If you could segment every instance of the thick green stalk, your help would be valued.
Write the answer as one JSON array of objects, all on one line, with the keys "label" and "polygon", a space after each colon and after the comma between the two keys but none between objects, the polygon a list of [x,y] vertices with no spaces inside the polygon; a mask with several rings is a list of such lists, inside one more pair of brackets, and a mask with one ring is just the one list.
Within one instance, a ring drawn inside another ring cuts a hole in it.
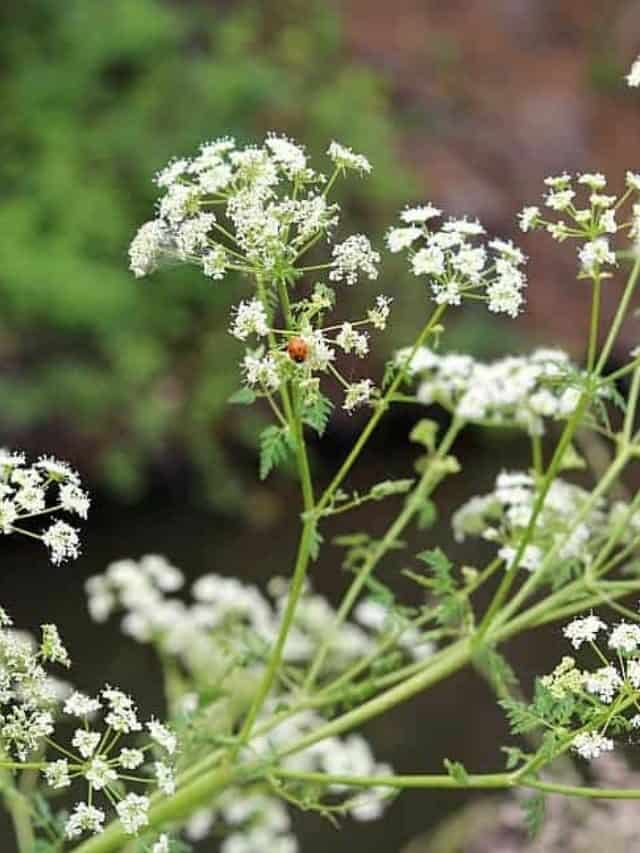
[{"label": "thick green stalk", "polygon": [[307,691],[312,687],[342,624],[344,623],[368,579],[383,556],[390,550],[417,513],[425,500],[437,485],[441,477],[438,464],[447,454],[464,423],[455,418],[451,423],[433,459],[428,462],[427,466],[418,483],[399,514],[369,556],[363,563],[349,587],[343,599],[332,624],[329,628],[314,658],[305,681],[303,689]]}]

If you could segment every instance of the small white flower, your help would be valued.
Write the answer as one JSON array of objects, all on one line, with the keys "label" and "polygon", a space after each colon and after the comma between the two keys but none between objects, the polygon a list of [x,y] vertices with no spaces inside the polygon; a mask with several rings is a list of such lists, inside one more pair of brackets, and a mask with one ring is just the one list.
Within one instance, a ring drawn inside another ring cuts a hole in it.
[{"label": "small white flower", "polygon": [[166,795],[172,795],[175,791],[175,782],[172,768],[162,762],[155,762],[155,769],[156,777],[159,789]]},{"label": "small white flower", "polygon": [[374,390],[373,382],[369,379],[365,379],[355,383],[351,384],[346,391],[343,407],[347,412],[351,413],[354,409],[370,400]]},{"label": "small white flower", "polygon": [[118,776],[117,772],[110,766],[107,760],[99,756],[95,756],[90,762],[83,775],[93,788],[98,791],[104,789],[117,780]]},{"label": "small white flower", "polygon": [[150,802],[148,797],[130,793],[116,805],[116,810],[125,832],[132,835],[136,834],[140,829],[148,824],[148,811]]},{"label": "small white flower", "polygon": [[369,310],[367,316],[369,320],[376,329],[383,330],[385,329],[390,312],[392,298],[382,295],[376,296],[376,302],[375,307]]},{"label": "small white flower", "polygon": [[401,212],[400,217],[406,224],[424,224],[430,219],[441,216],[442,211],[437,208],[430,203],[426,205],[408,208]]},{"label": "small white flower", "polygon": [[640,688],[640,660],[636,659],[632,659],[627,662],[627,669],[626,674],[629,681],[635,689]]},{"label": "small white flower", "polygon": [[592,241],[585,243],[578,253],[579,258],[582,268],[586,274],[590,275],[598,272],[601,266],[605,264],[616,264],[616,258],[615,252],[611,250],[608,238],[600,237]]},{"label": "small white flower", "polygon": [[87,517],[88,511],[90,504],[90,500],[88,495],[74,483],[65,483],[60,486],[59,493],[59,501],[63,509],[66,511],[75,513],[85,520]]},{"label": "small white flower", "polygon": [[588,615],[590,616],[574,620],[563,629],[563,634],[571,643],[574,649],[579,649],[584,642],[594,642],[600,630],[606,630],[607,626],[603,621],[593,614]]},{"label": "small white flower", "polygon": [[177,744],[177,737],[167,727],[155,719],[151,719],[146,725],[152,739],[155,741],[171,755],[175,752]]},{"label": "small white flower", "polygon": [[169,836],[166,834],[162,834],[158,839],[154,845],[152,849],[152,853],[169,853],[170,849],[169,844]]},{"label": "small white flower", "polygon": [[45,624],[41,626],[42,636],[40,651],[43,659],[54,663],[59,663],[67,667],[71,665],[70,657],[67,650],[61,640],[57,627],[52,624]]},{"label": "small white flower", "polygon": [[599,757],[602,752],[613,750],[614,745],[612,740],[603,736],[596,732],[582,732],[574,738],[572,745],[576,752],[582,757],[589,760]]},{"label": "small white flower", "polygon": [[71,783],[69,772],[68,761],[65,759],[61,759],[47,764],[43,771],[47,784],[53,788],[58,789],[68,787]]},{"label": "small white flower", "polygon": [[79,556],[80,550],[80,542],[77,530],[61,520],[52,524],[44,533],[42,537],[42,541],[51,551],[50,560],[55,565],[59,564],[71,558],[75,559]]},{"label": "small white flower", "polygon": [[85,832],[91,832],[96,834],[102,831],[106,814],[102,810],[83,802],[79,802],[75,807],[65,826],[65,838],[70,839],[77,838]]},{"label": "small white flower", "polygon": [[594,672],[585,674],[585,687],[587,691],[599,697],[605,704],[610,704],[618,687],[622,684],[622,680],[618,672],[613,666],[609,665],[601,668]]},{"label": "small white flower", "polygon": [[422,229],[415,227],[404,227],[400,228],[396,227],[390,229],[387,233],[386,238],[386,242],[389,249],[393,254],[403,250],[410,248],[415,241],[422,235]]},{"label": "small white flower", "polygon": [[351,148],[342,145],[334,141],[332,141],[328,149],[327,154],[337,167],[343,170],[352,170],[363,174],[367,174],[371,172],[371,165],[367,158],[362,155],[354,153]]},{"label": "small white flower", "polygon": [[90,731],[83,729],[76,729],[72,740],[72,744],[78,751],[83,758],[88,759],[93,755],[101,739],[101,733]]},{"label": "small white flower", "polygon": [[101,708],[101,704],[97,699],[91,698],[81,693],[76,691],[69,696],[64,705],[63,711],[67,714],[80,717],[86,717],[96,712]]},{"label": "small white flower", "polygon": [[637,650],[640,645],[640,626],[636,624],[621,622],[611,632],[608,644],[611,648],[629,653]]},{"label": "small white flower", "polygon": [[336,337],[336,344],[347,354],[354,352],[360,357],[365,357],[369,350],[368,339],[366,334],[358,332],[350,322],[344,322],[339,332]]},{"label": "small white flower", "polygon": [[416,252],[412,260],[412,265],[413,271],[416,276],[422,275],[439,276],[443,275],[445,271],[445,258],[443,250],[435,245],[431,245]]},{"label": "small white flower", "polygon": [[627,170],[626,175],[626,183],[629,188],[634,190],[640,193],[640,173],[635,173]]},{"label": "small white flower", "polygon": [[144,763],[144,754],[140,749],[123,748],[118,757],[119,762],[121,767],[131,770],[136,769]]},{"label": "small white flower", "polygon": [[367,236],[360,234],[349,236],[342,244],[334,245],[332,252],[333,258],[333,266],[328,277],[333,281],[339,281],[346,280],[347,284],[352,285],[356,283],[359,270],[372,280],[378,278],[378,271],[376,266],[380,261],[380,254],[373,250]]},{"label": "small white flower", "polygon": [[202,256],[203,271],[205,276],[211,277],[215,280],[221,280],[225,275],[228,265],[228,258],[227,253],[223,246],[217,244]]},{"label": "small white flower", "polygon": [[262,303],[259,299],[255,298],[249,301],[242,301],[235,310],[233,320],[230,329],[230,333],[239,340],[244,341],[252,334],[262,337],[269,333],[269,328],[266,311]]},{"label": "small white flower", "polygon": [[142,224],[131,243],[129,249],[130,268],[136,278],[144,277],[155,271],[161,258],[172,242],[166,224],[159,220],[153,220]]},{"label": "small white flower", "polygon": [[626,76],[627,85],[635,88],[640,87],[640,55],[633,63],[629,72]]}]

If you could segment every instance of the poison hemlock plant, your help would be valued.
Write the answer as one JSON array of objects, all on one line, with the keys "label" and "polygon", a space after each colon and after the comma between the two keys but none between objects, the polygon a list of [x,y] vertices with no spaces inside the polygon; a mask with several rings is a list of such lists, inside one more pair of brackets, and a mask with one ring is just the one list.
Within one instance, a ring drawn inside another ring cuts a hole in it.
[{"label": "poison hemlock plant", "polygon": [[[519,216],[523,230],[537,229],[577,244],[579,275],[593,295],[584,367],[553,349],[487,364],[437,349],[446,315],[472,299],[515,318],[524,306],[526,258],[511,242],[487,238],[478,221],[444,218],[431,204],[405,209],[386,239],[391,252],[406,252],[426,307],[415,342],[395,355],[381,383],[364,370],[372,341],[390,320],[392,299],[375,293],[366,312],[346,320],[339,312],[347,288],[378,279],[381,254],[364,234],[342,235],[332,191],[339,178],[369,175],[369,160],[335,141],[328,147],[329,175],[314,170],[303,147],[282,136],[269,135],[262,146],[239,147],[231,138],[204,144],[194,158],[174,160],[155,179],[162,192],[157,217],[143,225],[131,245],[131,270],[147,276],[168,260],[192,263],[217,287],[230,271],[243,275],[251,290],[232,312],[229,330],[245,347],[234,403],[262,405],[273,417],[260,439],[260,476],[285,463],[297,471],[301,486],[299,547],[290,577],[272,577],[265,592],[232,577],[208,574],[197,579],[185,597],[183,573],[159,555],[118,561],[87,582],[88,609],[98,623],[119,615],[124,633],[156,650],[166,685],[167,722],[141,720],[132,698],[109,685],[91,697],[49,675],[48,665],[69,666],[69,657],[55,625],[44,625],[38,643],[15,632],[3,611],[0,629],[0,734],[5,805],[12,815],[19,850],[107,853],[128,848],[163,853],[214,834],[225,852],[298,850],[285,803],[335,818],[376,819],[403,788],[525,789],[528,830],[534,834],[544,818],[547,791],[575,797],[640,798],[640,790],[565,783],[558,776],[558,760],[590,761],[626,742],[640,726],[640,614],[629,598],[640,593],[640,494],[621,502],[615,492],[639,458],[640,355],[634,351],[623,368],[607,373],[607,361],[631,307],[640,271],[640,175],[629,172],[621,195],[610,194],[602,174],[548,177],[545,208],[529,207]],[[358,727],[439,682],[470,663],[485,674],[517,741],[506,746],[507,770],[478,775],[453,756],[439,773],[419,765],[401,776],[377,760]],[[496,549],[486,565],[462,566],[428,539],[434,493],[448,476],[464,476],[451,448],[468,424],[525,431],[531,442],[531,462],[523,471],[498,471],[492,490],[468,501],[451,516],[455,536],[483,538]],[[78,532],[59,520],[41,534],[33,517],[66,510],[85,517],[89,501],[69,467],[49,458],[28,467],[20,454],[0,456],[0,531],[43,539],[55,563],[78,554]],[[419,455],[414,476],[373,484],[365,493],[348,490],[348,476],[379,421],[396,403],[440,404],[451,415],[447,429],[422,419],[409,436]],[[396,501],[400,507],[379,539],[361,531],[338,539],[352,578],[337,609],[313,591],[314,559],[321,564],[332,518],[370,501]],[[326,389],[340,387],[344,411],[368,406],[370,417],[344,462],[323,491],[313,480],[306,445],[307,434],[322,431],[330,414]],[[526,699],[501,646],[517,634],[559,621],[573,653],[553,662]],[[404,572],[426,593],[423,605],[408,607],[374,574],[411,524],[419,527],[427,545]],[[629,270],[612,323],[604,329],[600,319],[601,287],[627,265]],[[609,461],[594,472],[573,444],[579,429],[600,441]],[[475,594],[489,582],[495,588],[488,605]],[[70,809],[58,808],[60,791],[74,796]],[[81,721],[64,740],[66,717]]]}]

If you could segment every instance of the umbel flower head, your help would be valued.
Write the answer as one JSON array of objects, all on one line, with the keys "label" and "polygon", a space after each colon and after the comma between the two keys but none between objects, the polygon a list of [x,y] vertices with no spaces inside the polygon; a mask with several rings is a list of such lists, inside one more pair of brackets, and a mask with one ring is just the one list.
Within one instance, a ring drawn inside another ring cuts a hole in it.
[{"label": "umbel flower head", "polygon": [[[86,519],[91,501],[81,486],[78,474],[66,463],[51,457],[44,456],[34,463],[28,464],[24,454],[0,449],[0,534],[6,535],[16,533],[40,540],[49,550],[51,562],[55,564],[77,558],[80,552],[80,542],[77,529],[57,517],[57,513],[67,513]],[[51,522],[48,527],[35,532],[31,527],[33,520],[48,516]]]},{"label": "umbel flower head", "polygon": [[[289,381],[298,387],[306,411],[330,406],[320,392],[320,377],[329,376],[343,388],[345,410],[349,412],[375,398],[377,391],[371,379],[353,379],[342,374],[336,361],[339,353],[363,359],[370,349],[367,328],[381,330],[386,326],[392,299],[380,294],[364,317],[325,326],[324,317],[335,306],[337,289],[377,278],[380,256],[363,233],[339,239],[334,237],[339,220],[340,208],[327,197],[335,179],[349,172],[365,176],[372,168],[365,157],[334,141],[326,153],[333,172],[328,176],[311,168],[304,148],[286,137],[269,134],[261,146],[239,146],[229,137],[203,145],[196,157],[174,160],[155,177],[163,195],[158,203],[157,218],[141,227],[130,247],[130,266],[136,277],[150,274],[166,259],[198,264],[205,276],[221,281],[229,271],[248,276],[256,292],[233,308],[229,331],[237,339],[250,345],[242,362],[243,381],[254,395],[270,397]],[[290,305],[279,322],[273,319],[278,283],[285,288]],[[324,239],[330,244],[325,262],[305,267],[306,257]],[[298,281],[311,271],[326,278],[316,282],[303,297]]]},{"label": "umbel flower head", "polygon": [[458,306],[467,298],[486,302],[489,311],[516,317],[524,304],[523,291],[527,283],[521,268],[526,259],[522,252],[510,242],[499,239],[484,240],[485,230],[477,220],[449,219],[438,228],[433,227],[432,220],[439,220],[443,212],[429,204],[419,207],[406,209],[401,214],[402,226],[391,228],[387,235],[387,245],[391,252],[408,251],[411,271],[419,278],[425,277],[436,303]]},{"label": "umbel flower head", "polygon": [[626,233],[637,244],[640,233],[640,175],[633,172],[626,172],[624,192],[619,195],[607,192],[607,178],[601,173],[562,174],[548,177],[544,181],[546,188],[543,198],[543,205],[549,211],[545,214],[539,206],[526,206],[517,217],[522,231],[546,230],[557,242],[572,241],[578,243],[577,253],[581,278],[596,279],[611,277],[618,263],[614,241]]}]

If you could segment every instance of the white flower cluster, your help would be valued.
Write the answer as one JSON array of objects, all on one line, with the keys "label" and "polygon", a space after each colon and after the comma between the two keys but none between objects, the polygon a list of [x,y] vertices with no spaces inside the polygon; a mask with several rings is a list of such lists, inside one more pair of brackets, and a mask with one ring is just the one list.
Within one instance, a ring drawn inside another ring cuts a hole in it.
[{"label": "white flower cluster", "polygon": [[[102,622],[118,611],[123,611],[122,628],[124,633],[143,643],[153,643],[166,655],[176,656],[194,674],[205,675],[215,681],[217,669],[228,670],[228,647],[239,649],[260,646],[268,648],[276,638],[289,587],[283,579],[273,578],[269,587],[271,600],[254,585],[246,584],[235,578],[211,574],[202,575],[192,585],[193,602],[188,604],[181,599],[168,594],[178,592],[184,585],[184,574],[159,555],[147,555],[136,561],[128,559],[112,563],[104,574],[91,577],[86,582],[89,612],[96,621]],[[301,664],[309,660],[334,622],[336,611],[326,599],[307,587],[301,599],[284,651],[285,659],[291,663]],[[330,665],[338,670],[373,650],[379,635],[388,630],[394,615],[372,601],[355,612],[358,620],[368,631],[349,621],[342,625],[334,641]],[[424,657],[429,651],[410,627],[398,631],[398,644],[416,657]],[[379,608],[373,621],[372,612],[375,607]],[[237,644],[229,643],[232,636]]]},{"label": "white flower cluster", "polygon": [[[131,269],[138,277],[152,272],[163,258],[175,258],[201,266],[205,275],[220,280],[228,270],[238,270],[270,284],[279,280],[287,288],[307,271],[325,271],[330,283],[354,285],[360,278],[377,279],[380,257],[364,234],[355,234],[332,244],[328,262],[307,268],[300,266],[300,258],[323,237],[331,239],[339,218],[339,207],[326,199],[336,176],[349,170],[364,175],[372,169],[365,157],[334,141],[326,151],[335,168],[330,179],[309,167],[305,149],[288,138],[269,134],[261,147],[239,147],[228,137],[202,146],[197,157],[174,160],[156,176],[156,183],[165,192],[158,205],[158,218],[142,226],[130,246]],[[287,380],[298,385],[305,405],[312,408],[320,398],[320,373],[331,373],[344,388],[344,409],[350,412],[371,400],[377,391],[370,379],[353,381],[343,378],[334,363],[337,350],[363,358],[369,352],[368,338],[361,325],[384,330],[392,300],[380,295],[363,320],[322,329],[320,323],[323,312],[334,305],[333,291],[318,283],[310,299],[295,301],[292,307],[296,323],[292,329],[272,329],[270,296],[262,291],[234,308],[229,332],[239,340],[270,338],[269,347],[246,351],[243,363],[244,382],[256,393],[270,396]]]},{"label": "white flower cluster", "polygon": [[441,216],[441,211],[429,204],[421,207],[407,209],[400,214],[404,225],[390,229],[387,235],[387,245],[391,252],[408,251],[412,270],[415,276],[427,276],[435,301],[439,304],[460,305],[464,298],[485,301],[490,312],[516,317],[524,304],[523,291],[526,285],[526,278],[520,268],[527,258],[512,242],[499,239],[477,242],[486,232],[478,220],[449,219],[437,230],[431,230],[430,221]]},{"label": "white flower cluster", "polygon": [[[42,770],[47,784],[54,789],[68,788],[74,779],[84,779],[88,790],[88,799],[75,804],[65,826],[65,836],[72,840],[87,832],[98,833],[102,830],[106,816],[105,811],[95,805],[95,793],[102,792],[108,802],[112,803],[125,831],[133,836],[148,824],[149,797],[146,792],[149,787],[168,795],[175,792],[172,761],[177,749],[177,737],[163,724],[152,718],[143,726],[132,698],[118,689],[107,686],[94,698],[75,691],[64,703],[63,714],[81,719],[81,725],[74,731],[69,749],[59,749],[63,757],[47,764]],[[126,735],[139,734],[146,730],[148,740],[146,745],[127,746],[123,740]],[[145,794],[126,790],[131,781],[144,785]],[[104,729],[95,725],[99,711],[104,715]],[[149,750],[152,746],[156,753],[156,760],[150,761]]]},{"label": "white flower cluster", "polygon": [[[338,220],[338,206],[329,203],[322,189],[327,181],[326,176],[310,168],[304,148],[286,137],[269,134],[261,147],[238,147],[233,139],[225,138],[203,144],[195,157],[174,160],[156,176],[156,183],[165,193],[158,205],[158,217],[140,228],[130,247],[130,266],[136,276],[144,276],[155,270],[162,259],[172,257],[199,264],[206,275],[220,279],[229,268],[281,275],[291,272],[294,263],[310,242],[332,231]],[[362,235],[357,235],[334,247],[332,278],[353,283],[360,271],[370,278],[376,278],[379,258]],[[366,158],[334,142],[327,152],[337,171],[370,172],[370,166]]]},{"label": "white flower cluster", "polygon": [[[148,796],[134,792],[125,793],[131,770],[144,774],[149,786],[169,795],[174,790],[172,758],[177,748],[177,737],[163,724],[152,718],[143,727],[132,699],[120,690],[107,686],[94,698],[75,691],[50,676],[42,665],[51,662],[70,667],[69,656],[55,625],[43,624],[40,643],[36,643],[28,636],[12,630],[9,616],[0,609],[0,745],[4,754],[25,763],[43,752],[42,771],[46,784],[54,790],[69,788],[76,779],[84,779],[89,792],[87,800],[76,803],[65,827],[66,838],[73,839],[87,831],[101,832],[107,814],[94,803],[94,793],[101,792],[112,803],[126,831],[134,834],[147,823]],[[56,720],[66,716],[78,717],[82,724],[73,731],[69,746],[60,746],[54,738]],[[123,741],[124,735],[141,733],[146,728],[147,745],[128,748]],[[156,752],[156,759],[149,771],[140,769],[149,762],[152,746]],[[103,730],[96,726],[96,715],[100,710],[104,716]],[[52,750],[55,756],[47,758]]]},{"label": "white flower cluster", "polygon": [[[524,231],[544,229],[556,240],[560,242],[573,238],[581,243],[578,253],[581,277],[592,278],[604,278],[612,275],[612,270],[617,264],[616,252],[610,241],[614,236],[625,231],[637,242],[640,235],[640,205],[637,200],[640,189],[640,175],[632,172],[626,172],[626,191],[621,197],[607,193],[607,180],[602,173],[585,173],[573,176],[567,173],[546,178],[547,191],[543,198],[544,204],[550,211],[565,218],[546,219],[539,206],[525,207],[519,215],[520,228]],[[632,202],[630,217],[619,219],[623,205],[631,198]]]},{"label": "white flower cluster", "polygon": [[[533,572],[540,566],[548,553],[554,549],[556,562],[564,567],[583,568],[589,564],[609,524],[609,517],[603,510],[603,504],[589,511],[583,520],[578,520],[591,493],[558,478],[552,483],[538,517],[530,540],[520,558],[519,566]],[[453,514],[452,525],[456,537],[460,542],[468,536],[477,536],[500,545],[499,554],[507,568],[511,568],[517,553],[519,544],[530,522],[536,498],[536,483],[532,476],[524,472],[503,472],[498,475],[493,493],[472,498]]]},{"label": "white flower cluster", "polygon": [[[344,391],[343,408],[349,412],[370,401],[377,391],[371,379],[349,381],[342,376],[336,364],[339,353],[363,359],[369,354],[370,345],[367,327],[379,330],[385,329],[390,312],[392,299],[379,294],[363,319],[322,327],[318,322],[320,313],[332,305],[333,301],[322,284],[315,288],[310,299],[298,306],[299,319],[298,328],[291,330],[271,330],[282,345],[265,353],[262,349],[245,353],[243,364],[245,382],[253,390],[270,394],[277,390],[289,378],[299,387],[304,404],[311,407],[317,400],[320,392],[320,376],[330,374],[338,379]],[[235,337],[244,340],[252,333],[261,338],[269,333],[266,314],[259,299],[242,303],[236,311],[231,331]]]},{"label": "white flower cluster", "polygon": [[477,361],[471,356],[452,353],[438,354],[425,346],[415,353],[410,365],[405,364],[410,353],[407,348],[396,353],[396,363],[406,365],[407,371],[418,380],[417,395],[420,401],[428,405],[436,402],[464,421],[486,425],[522,428],[532,435],[544,434],[544,418],[565,419],[573,412],[582,392],[571,381],[577,372],[565,353],[557,350],[540,349],[527,356],[510,356],[488,363]]},{"label": "white flower cluster", "polygon": [[[575,650],[586,644],[593,649],[598,665],[594,670],[579,670],[573,658],[567,656],[552,674],[543,678],[542,683],[556,699],[561,700],[572,694],[579,698],[585,691],[604,705],[610,705],[619,697],[625,696],[632,700],[628,705],[631,709],[632,716],[624,719],[630,728],[639,728],[640,716],[637,712],[638,698],[640,691],[640,624],[626,621],[610,626],[593,614],[574,619],[562,631]],[[614,748],[614,741],[606,735],[607,723],[602,730],[583,730],[576,735],[572,742],[573,749],[584,758],[590,760]],[[600,633],[608,633],[607,648],[612,652],[612,659],[608,663],[605,651],[596,645]],[[619,715],[624,711],[621,707]]]},{"label": "white flower cluster", "polygon": [[29,526],[33,519],[61,512],[72,513],[86,520],[90,504],[89,496],[81,489],[79,475],[65,463],[54,458],[44,456],[34,463],[28,465],[24,454],[0,449],[0,535],[17,533],[38,539],[49,549],[51,563],[56,564],[79,557],[80,543],[77,529],[61,519],[54,520],[45,530],[34,532]]}]

